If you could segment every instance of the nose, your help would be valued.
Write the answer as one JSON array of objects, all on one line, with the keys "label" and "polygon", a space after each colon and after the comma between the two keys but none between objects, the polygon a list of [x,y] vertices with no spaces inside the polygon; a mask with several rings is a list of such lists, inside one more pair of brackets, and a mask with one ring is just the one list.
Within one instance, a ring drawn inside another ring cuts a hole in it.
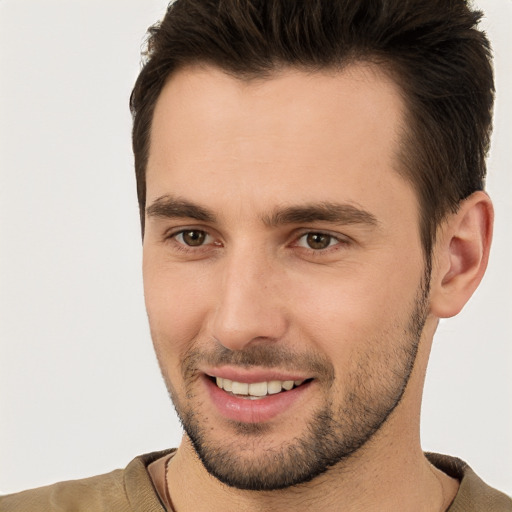
[{"label": "nose", "polygon": [[280,269],[270,263],[266,257],[257,251],[249,250],[224,257],[222,272],[219,276],[221,285],[214,309],[212,324],[212,333],[215,339],[226,348],[235,351],[241,350],[251,344],[265,342],[274,342],[282,338],[287,328],[287,320],[280,297],[282,292]]}]

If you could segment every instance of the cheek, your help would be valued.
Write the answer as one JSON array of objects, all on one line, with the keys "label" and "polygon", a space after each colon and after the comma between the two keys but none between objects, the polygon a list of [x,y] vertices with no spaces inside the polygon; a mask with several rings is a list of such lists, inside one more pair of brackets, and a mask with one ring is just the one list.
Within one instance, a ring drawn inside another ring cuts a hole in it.
[{"label": "cheek", "polygon": [[303,277],[300,283],[300,291],[296,292],[295,304],[301,308],[295,318],[300,320],[300,329],[306,333],[307,338],[314,341],[318,349],[326,354],[340,372],[346,371],[352,364],[358,355],[377,351],[382,353],[392,351],[397,342],[407,328],[410,314],[413,310],[419,286],[421,272],[412,265],[408,268],[390,265],[387,269],[366,267],[365,271],[353,271],[346,274],[318,277],[312,282]]},{"label": "cheek", "polygon": [[181,269],[177,272],[169,266],[153,264],[150,258],[145,258],[143,270],[145,302],[153,341],[162,365],[169,369],[171,364],[176,371],[183,356],[193,342],[199,335],[204,323],[206,307],[206,293],[203,279],[198,278],[197,272],[191,272]]}]

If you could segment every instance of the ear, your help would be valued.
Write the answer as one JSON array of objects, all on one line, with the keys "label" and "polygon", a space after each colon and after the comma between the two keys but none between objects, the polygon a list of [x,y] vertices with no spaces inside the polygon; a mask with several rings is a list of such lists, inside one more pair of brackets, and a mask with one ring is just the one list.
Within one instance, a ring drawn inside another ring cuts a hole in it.
[{"label": "ear", "polygon": [[477,288],[486,270],[492,237],[494,214],[492,203],[488,195],[482,191],[477,191],[463,201],[458,211],[454,214],[449,215],[438,230],[433,257],[433,268],[431,284],[430,307],[431,313],[439,318],[447,318],[458,314]]}]

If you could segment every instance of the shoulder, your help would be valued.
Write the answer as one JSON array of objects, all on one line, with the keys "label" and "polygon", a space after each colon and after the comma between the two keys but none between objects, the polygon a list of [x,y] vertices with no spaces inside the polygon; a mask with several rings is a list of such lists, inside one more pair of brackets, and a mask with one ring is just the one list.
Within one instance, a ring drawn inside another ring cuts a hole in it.
[{"label": "shoulder", "polygon": [[430,462],[439,469],[449,475],[460,480],[460,485],[459,490],[453,502],[447,512],[512,512],[512,499],[503,493],[489,486],[481,479],[476,474],[467,463],[457,458],[431,453],[427,453],[426,455]]},{"label": "shoulder", "polygon": [[166,452],[158,452],[140,456],[132,460],[125,469],[118,469],[106,474],[91,477],[77,480],[60,482],[52,485],[0,497],[0,511],[5,512],[83,512],[87,511],[104,512],[115,510],[117,512],[129,512],[136,511],[159,512],[163,511],[146,469],[147,465]]},{"label": "shoulder", "polygon": [[107,474],[78,480],[62,482],[5,496],[0,498],[0,507],[3,512],[20,511],[40,512],[53,511],[57,512],[71,510],[79,512],[87,510],[94,510],[99,512],[114,509],[122,512],[129,510],[124,484],[124,470],[117,470]]}]

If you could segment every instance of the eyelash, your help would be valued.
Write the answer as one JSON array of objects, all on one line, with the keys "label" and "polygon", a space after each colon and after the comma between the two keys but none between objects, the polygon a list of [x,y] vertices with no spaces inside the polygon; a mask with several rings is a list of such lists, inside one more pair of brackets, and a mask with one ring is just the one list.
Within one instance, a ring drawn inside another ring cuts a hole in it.
[{"label": "eyelash", "polygon": [[[337,235],[322,231],[307,230],[309,231],[303,231],[297,236],[293,240],[291,247],[297,247],[306,252],[314,256],[318,256],[323,255],[332,251],[338,250],[343,246],[350,244],[350,238],[337,234]],[[178,250],[187,253],[197,253],[204,250],[213,244],[210,243],[203,243],[197,246],[193,246],[186,244],[182,238],[181,242],[176,239],[186,233],[191,232],[200,233],[204,235],[206,240],[214,237],[208,231],[200,229],[188,228],[166,234],[164,239],[174,241],[174,247]],[[299,245],[299,241],[309,236],[321,236],[330,238],[328,247],[316,249],[309,247]],[[213,245],[218,248],[223,244],[214,241]]]},{"label": "eyelash", "polygon": [[[307,231],[302,234],[295,240],[294,245],[317,254],[328,252],[329,249],[333,249],[339,245],[345,245],[348,243],[347,239],[338,235],[334,235],[330,233],[319,231]],[[329,239],[329,243],[326,248],[321,248],[315,249],[311,247],[302,246],[298,245],[301,239],[305,239],[311,236],[315,236],[326,237]]]},{"label": "eyelash", "polygon": [[[206,231],[201,229],[189,228],[187,229],[182,229],[178,231],[174,232],[168,233],[164,236],[164,241],[167,242],[169,241],[173,243],[173,248],[179,251],[186,253],[197,253],[202,250],[204,251],[206,247],[211,244],[202,244],[198,246],[191,246],[185,243],[184,241],[180,242],[176,239],[180,236],[183,237],[184,234],[188,232],[203,233],[207,239],[209,237],[214,238]],[[220,243],[213,243],[217,246],[220,246]]]}]

